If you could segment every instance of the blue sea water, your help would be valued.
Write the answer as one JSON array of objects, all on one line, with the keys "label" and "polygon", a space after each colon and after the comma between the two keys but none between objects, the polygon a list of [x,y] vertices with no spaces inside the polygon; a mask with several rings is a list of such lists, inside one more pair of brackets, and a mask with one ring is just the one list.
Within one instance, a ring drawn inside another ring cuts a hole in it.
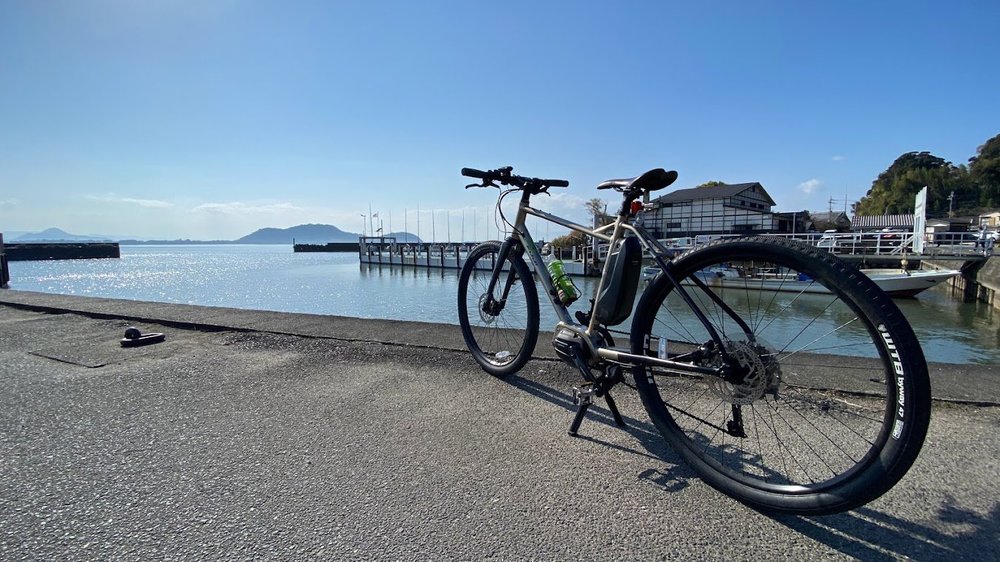
[{"label": "blue sea water", "polygon": [[[12,289],[149,301],[385,319],[398,319],[457,324],[456,303],[458,272],[453,270],[360,265],[356,253],[294,253],[289,245],[174,245],[166,246],[121,246],[121,259],[10,262]],[[997,364],[1000,360],[1000,313],[989,306],[959,303],[944,287],[922,293],[919,299],[902,299],[896,301],[913,326],[929,360],[954,363]],[[555,324],[555,318],[543,297],[541,325],[545,331]],[[594,294],[596,280],[576,279],[585,295]]]}]

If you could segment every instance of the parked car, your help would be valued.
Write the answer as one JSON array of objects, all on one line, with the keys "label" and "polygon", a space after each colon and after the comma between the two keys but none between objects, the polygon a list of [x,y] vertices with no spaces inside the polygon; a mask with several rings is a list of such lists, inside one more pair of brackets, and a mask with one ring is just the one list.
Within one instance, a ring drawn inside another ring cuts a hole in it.
[{"label": "parked car", "polygon": [[823,234],[817,243],[817,247],[832,251],[838,247],[837,235],[837,231],[833,229],[829,230],[825,230]]}]

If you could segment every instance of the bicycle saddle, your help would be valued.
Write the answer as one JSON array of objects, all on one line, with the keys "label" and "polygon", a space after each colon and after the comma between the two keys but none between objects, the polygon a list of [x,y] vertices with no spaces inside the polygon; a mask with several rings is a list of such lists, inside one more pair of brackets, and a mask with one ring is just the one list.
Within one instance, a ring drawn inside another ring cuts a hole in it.
[{"label": "bicycle saddle", "polygon": [[632,190],[652,192],[666,187],[670,185],[677,179],[678,175],[677,171],[666,171],[661,168],[656,168],[648,171],[637,177],[626,179],[613,179],[602,182],[597,186],[597,189],[609,189],[613,188],[623,191]]}]

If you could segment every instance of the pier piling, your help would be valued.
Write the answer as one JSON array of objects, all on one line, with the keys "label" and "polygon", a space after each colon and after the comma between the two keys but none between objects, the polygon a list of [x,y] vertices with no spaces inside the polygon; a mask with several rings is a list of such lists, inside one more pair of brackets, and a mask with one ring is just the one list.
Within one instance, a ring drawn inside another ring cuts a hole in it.
[{"label": "pier piling", "polygon": [[10,278],[7,258],[4,246],[3,235],[4,234],[0,233],[0,289],[7,288],[9,287],[9,282]]}]

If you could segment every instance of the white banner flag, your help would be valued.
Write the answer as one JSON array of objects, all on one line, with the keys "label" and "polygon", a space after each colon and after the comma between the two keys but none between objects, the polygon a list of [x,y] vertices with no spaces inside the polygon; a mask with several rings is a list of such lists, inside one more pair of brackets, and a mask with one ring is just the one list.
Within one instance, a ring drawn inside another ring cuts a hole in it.
[{"label": "white banner flag", "polygon": [[914,234],[912,247],[915,254],[922,254],[924,245],[924,241],[926,226],[926,210],[927,188],[925,185],[916,196],[915,201],[914,226],[913,233]]}]

